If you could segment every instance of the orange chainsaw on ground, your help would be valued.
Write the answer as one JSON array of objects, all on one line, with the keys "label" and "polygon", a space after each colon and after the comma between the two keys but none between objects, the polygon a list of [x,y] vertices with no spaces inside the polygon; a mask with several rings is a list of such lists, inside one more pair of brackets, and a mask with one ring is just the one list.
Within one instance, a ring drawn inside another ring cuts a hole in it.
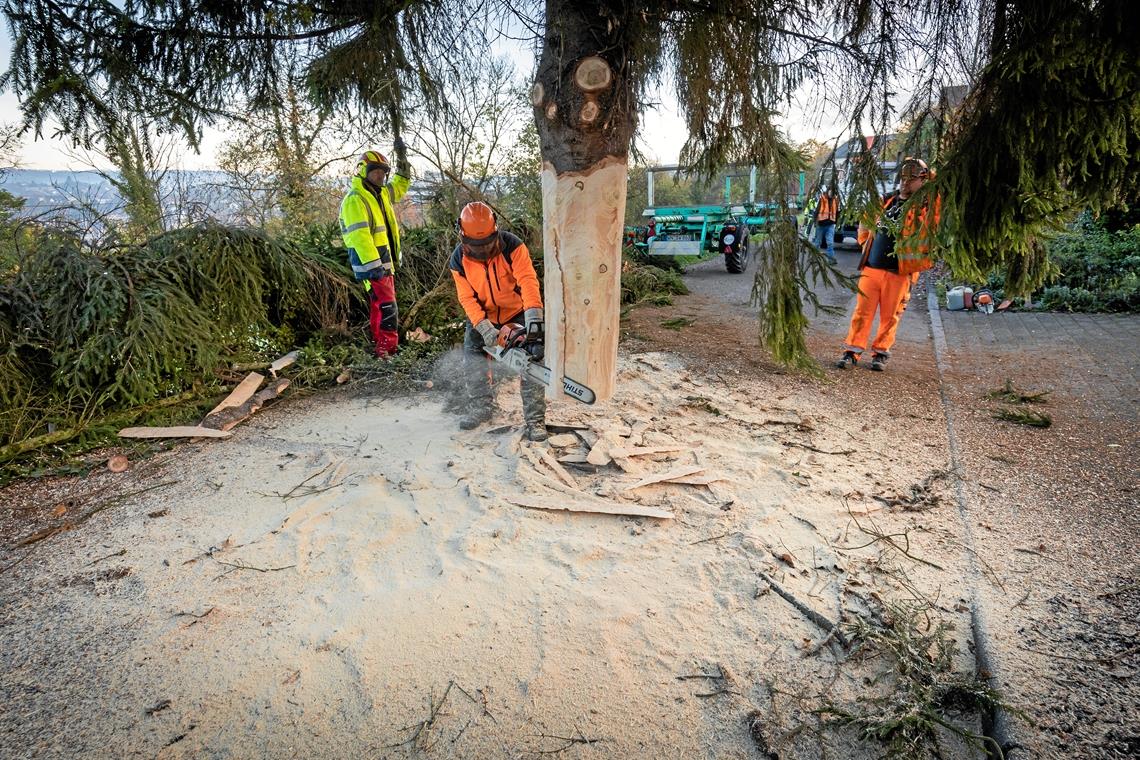
[{"label": "orange chainsaw on ground", "polygon": [[[549,388],[554,381],[552,371],[542,363],[544,356],[544,333],[542,323],[536,322],[531,324],[530,331],[516,323],[505,324],[500,329],[496,346],[484,347],[484,351],[493,359],[525,378]],[[593,404],[596,398],[594,391],[585,385],[564,376],[561,380],[562,391],[567,395],[587,404]]]}]

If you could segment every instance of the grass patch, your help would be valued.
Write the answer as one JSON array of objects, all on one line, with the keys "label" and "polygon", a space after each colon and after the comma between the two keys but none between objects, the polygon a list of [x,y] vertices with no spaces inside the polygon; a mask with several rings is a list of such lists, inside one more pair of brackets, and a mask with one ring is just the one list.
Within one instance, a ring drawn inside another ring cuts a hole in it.
[{"label": "grass patch", "polygon": [[665,328],[678,331],[691,326],[697,321],[695,319],[686,317],[676,317],[661,322],[660,325]]}]

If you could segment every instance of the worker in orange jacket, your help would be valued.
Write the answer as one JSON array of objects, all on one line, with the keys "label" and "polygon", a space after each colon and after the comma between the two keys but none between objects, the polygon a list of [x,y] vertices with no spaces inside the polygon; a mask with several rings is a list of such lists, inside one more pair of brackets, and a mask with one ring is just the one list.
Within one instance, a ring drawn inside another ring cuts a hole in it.
[{"label": "worker in orange jacket", "polygon": [[[496,345],[501,326],[514,323],[524,326],[528,335],[542,332],[544,317],[540,285],[527,246],[516,235],[498,229],[496,217],[491,208],[482,202],[472,202],[463,207],[459,221],[460,242],[453,251],[449,265],[460,303],[467,317],[464,341],[464,366],[465,382],[470,408],[459,424],[461,429],[470,430],[491,419],[493,411],[492,391],[484,348]],[[545,389],[539,384],[523,379],[521,389],[527,438],[532,441],[546,440],[549,436],[545,426]]]},{"label": "worker in orange jacket", "polygon": [[832,262],[836,261],[834,246],[835,231],[839,216],[839,198],[837,190],[832,186],[822,191],[818,200],[815,211],[816,230],[814,240],[816,247],[822,250],[826,242],[826,254]]},{"label": "worker in orange jacket", "polygon": [[857,365],[867,344],[876,311],[879,315],[879,329],[871,344],[872,355],[871,370],[883,371],[889,358],[902,314],[909,300],[911,286],[917,281],[918,274],[932,265],[929,255],[930,236],[940,220],[940,199],[936,198],[918,208],[910,208],[903,215],[904,203],[932,177],[931,169],[920,159],[907,157],[900,166],[900,186],[899,191],[886,197],[873,231],[861,225],[858,234],[863,253],[859,268],[861,273],[855,311],[852,317],[842,356],[836,366],[843,370]]}]

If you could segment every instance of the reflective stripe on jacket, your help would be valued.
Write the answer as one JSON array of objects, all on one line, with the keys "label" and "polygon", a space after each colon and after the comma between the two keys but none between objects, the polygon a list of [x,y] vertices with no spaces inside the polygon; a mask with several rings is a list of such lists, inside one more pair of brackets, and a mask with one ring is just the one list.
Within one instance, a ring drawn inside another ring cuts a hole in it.
[{"label": "reflective stripe on jacket", "polygon": [[838,197],[832,197],[827,194],[821,194],[818,203],[816,213],[816,217],[817,222],[835,222],[838,220],[839,206],[839,201]]},{"label": "reflective stripe on jacket", "polygon": [[497,326],[526,309],[542,307],[541,289],[527,246],[516,236],[509,232],[499,231],[501,253],[485,262],[464,255],[462,244],[455,246],[449,265],[457,291],[458,299],[473,326],[487,318]]},{"label": "reflective stripe on jacket", "polygon": [[379,198],[365,186],[362,178],[355,176],[351,178],[349,191],[342,201],[340,215],[341,234],[349,256],[349,263],[357,280],[367,280],[391,273],[400,262],[400,241],[398,225],[393,207],[406,193],[410,185],[410,178],[397,174],[381,190]]}]

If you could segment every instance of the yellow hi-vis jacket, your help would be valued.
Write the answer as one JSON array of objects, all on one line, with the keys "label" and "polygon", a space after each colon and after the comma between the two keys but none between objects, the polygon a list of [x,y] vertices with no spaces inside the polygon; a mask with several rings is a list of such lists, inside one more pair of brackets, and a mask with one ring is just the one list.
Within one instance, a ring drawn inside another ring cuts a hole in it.
[{"label": "yellow hi-vis jacket", "polygon": [[348,252],[350,266],[357,281],[365,281],[365,289],[370,289],[369,280],[391,274],[400,262],[400,241],[398,225],[393,207],[406,193],[411,183],[410,179],[397,173],[381,190],[379,199],[365,186],[362,178],[358,176],[351,177],[349,191],[342,201],[340,215],[341,235]]}]

